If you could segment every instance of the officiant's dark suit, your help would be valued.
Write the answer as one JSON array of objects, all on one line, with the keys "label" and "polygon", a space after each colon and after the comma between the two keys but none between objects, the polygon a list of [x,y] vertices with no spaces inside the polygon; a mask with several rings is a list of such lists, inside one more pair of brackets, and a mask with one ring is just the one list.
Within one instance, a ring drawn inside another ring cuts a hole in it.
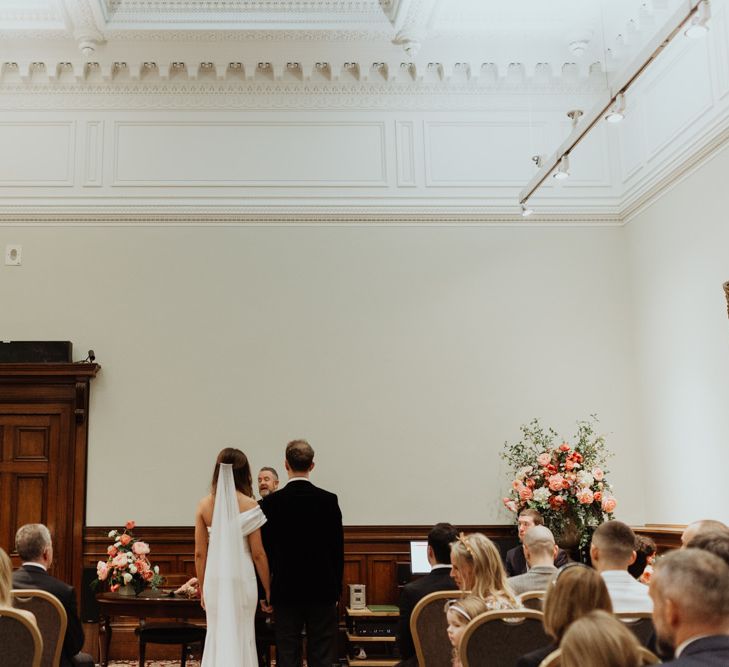
[{"label": "officiant's dark suit", "polygon": [[343,567],[343,536],[342,517],[336,495],[315,486],[308,479],[308,473],[313,467],[313,451],[306,441],[292,441],[286,449],[286,466],[290,479],[284,488],[264,498],[260,505],[268,521],[261,529],[272,577],[271,593],[276,629],[277,663],[280,667],[292,667],[300,665],[301,631],[306,628],[308,667],[330,667],[336,658],[337,604],[341,594]]},{"label": "officiant's dark suit", "polygon": [[23,590],[41,590],[50,593],[60,601],[66,611],[67,619],[67,625],[60,662],[61,667],[70,667],[77,664],[73,659],[81,651],[84,641],[84,635],[82,626],[78,616],[75,594],[72,587],[57,579],[40,567],[32,564],[25,564],[24,566],[13,572],[13,588]]}]

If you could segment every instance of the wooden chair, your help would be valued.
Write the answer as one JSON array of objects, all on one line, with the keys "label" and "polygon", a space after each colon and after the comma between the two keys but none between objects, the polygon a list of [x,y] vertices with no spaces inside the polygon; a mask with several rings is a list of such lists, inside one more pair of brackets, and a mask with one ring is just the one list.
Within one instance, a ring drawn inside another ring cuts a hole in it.
[{"label": "wooden chair", "polygon": [[[561,649],[558,649],[551,653],[541,662],[539,667],[561,667]],[[641,646],[640,652],[642,665],[648,665],[661,664],[661,660],[649,650]]]},{"label": "wooden chair", "polygon": [[181,667],[186,667],[187,654],[189,646],[193,644],[204,644],[207,627],[190,623],[178,622],[163,623],[145,623],[136,628],[135,632],[139,639],[139,667],[144,667],[146,663],[146,647],[148,643],[154,644],[177,645],[181,646]]},{"label": "wooden chair", "polygon": [[447,601],[460,598],[469,594],[468,592],[454,591],[439,591],[425,596],[414,606],[410,621],[410,626],[419,667],[441,667],[452,664],[452,647],[447,635],[447,623],[444,609]]},{"label": "wooden chair", "polygon": [[654,626],[651,612],[619,612],[614,615],[629,628],[634,634],[640,643],[645,646],[654,635]]},{"label": "wooden chair", "polygon": [[15,667],[40,667],[43,645],[41,635],[37,627],[23,615],[14,609],[0,609],[0,653],[3,665],[11,665]]},{"label": "wooden chair", "polygon": [[523,609],[521,610],[497,611],[484,612],[472,620],[467,626],[461,639],[459,653],[463,667],[479,667],[484,664],[493,667],[512,667],[520,656],[549,644],[551,640],[544,631],[542,622],[543,614],[536,610]]},{"label": "wooden chair", "polygon": [[546,591],[542,590],[535,590],[533,591],[527,591],[521,594],[519,597],[520,602],[525,608],[543,612],[543,605]]},{"label": "wooden chair", "polygon": [[11,590],[14,607],[28,611],[34,614],[39,631],[44,639],[41,663],[41,667],[59,667],[67,625],[67,616],[64,607],[56,597],[46,591],[36,590]]}]

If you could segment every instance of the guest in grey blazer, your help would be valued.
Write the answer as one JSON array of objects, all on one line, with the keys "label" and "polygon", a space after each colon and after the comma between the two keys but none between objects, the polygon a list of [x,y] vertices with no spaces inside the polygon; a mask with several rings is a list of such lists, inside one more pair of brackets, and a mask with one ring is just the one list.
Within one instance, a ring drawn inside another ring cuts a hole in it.
[{"label": "guest in grey blazer", "polygon": [[688,548],[665,555],[657,562],[650,584],[650,592],[654,605],[653,617],[658,639],[674,648],[676,658],[667,664],[689,667],[729,665],[729,567],[722,559],[710,552],[694,548]]},{"label": "guest in grey blazer", "polygon": [[554,563],[558,549],[552,532],[545,526],[538,525],[525,532],[523,540],[523,547],[526,560],[529,568],[526,573],[508,578],[508,583],[514,592],[518,595],[528,591],[544,591],[555,576],[558,570]]}]

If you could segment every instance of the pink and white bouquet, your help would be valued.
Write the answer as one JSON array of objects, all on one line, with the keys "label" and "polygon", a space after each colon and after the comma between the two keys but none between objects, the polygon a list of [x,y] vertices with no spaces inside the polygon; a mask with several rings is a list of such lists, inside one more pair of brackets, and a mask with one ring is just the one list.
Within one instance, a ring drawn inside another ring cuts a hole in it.
[{"label": "pink and white bouquet", "polygon": [[606,520],[612,519],[617,503],[606,477],[605,464],[608,456],[603,435],[597,435],[594,427],[598,419],[593,415],[589,421],[579,421],[573,445],[559,437],[553,429],[543,429],[536,418],[521,427],[522,440],[514,444],[506,443],[501,457],[512,467],[513,477],[509,496],[503,498],[505,507],[517,515],[526,508],[538,510],[558,540],[569,541],[569,533],[575,533],[581,547],[585,545],[596,527]]},{"label": "pink and white bouquet", "polygon": [[155,588],[161,584],[164,578],[159,575],[159,566],[152,566],[148,558],[151,549],[148,544],[134,537],[131,531],[135,528],[135,521],[128,521],[122,531],[114,530],[110,531],[108,537],[114,541],[107,549],[108,557],[106,561],[97,561],[97,578],[91,583],[94,587],[101,583],[109,586],[110,592],[116,592],[121,586],[131,586],[137,595],[146,587]]}]

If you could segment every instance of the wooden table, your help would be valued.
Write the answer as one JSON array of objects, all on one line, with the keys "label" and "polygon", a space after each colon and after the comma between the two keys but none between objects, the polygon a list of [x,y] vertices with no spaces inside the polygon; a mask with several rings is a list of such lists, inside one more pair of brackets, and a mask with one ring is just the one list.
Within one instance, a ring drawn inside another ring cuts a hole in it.
[{"label": "wooden table", "polygon": [[138,618],[141,626],[146,618],[159,618],[184,620],[191,619],[205,619],[205,610],[201,607],[199,599],[189,599],[175,596],[171,596],[169,592],[148,590],[143,592],[138,596],[127,596],[116,593],[102,593],[96,596],[100,615],[99,637],[101,652],[101,665],[107,666],[112,634],[111,619],[117,617],[129,617]]}]

